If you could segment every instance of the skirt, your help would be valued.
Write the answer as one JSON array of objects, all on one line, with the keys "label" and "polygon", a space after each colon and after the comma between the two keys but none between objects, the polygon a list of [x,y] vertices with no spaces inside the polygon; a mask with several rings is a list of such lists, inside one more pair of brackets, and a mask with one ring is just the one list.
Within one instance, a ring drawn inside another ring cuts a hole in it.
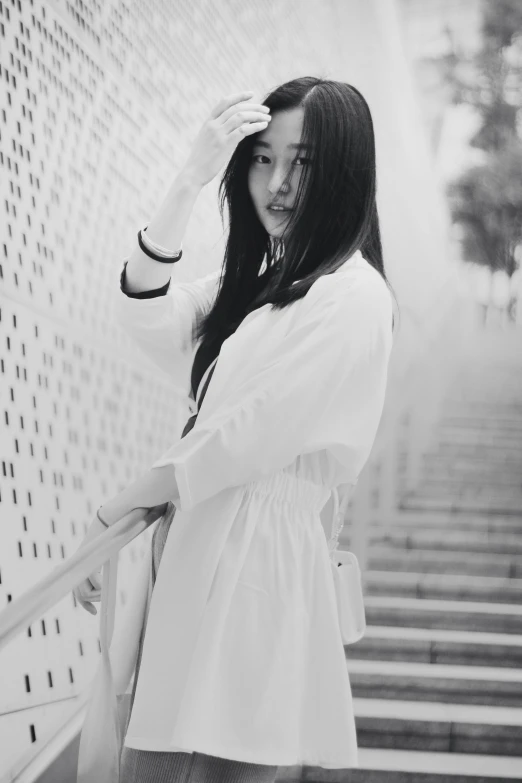
[{"label": "skirt", "polygon": [[[120,764],[120,783],[272,783],[276,780],[278,766],[251,763],[232,759],[227,759],[198,752],[189,753],[181,752],[150,751],[123,746]],[[151,547],[152,567],[152,585],[154,586],[162,554],[170,527],[176,511],[176,506],[169,502],[165,513],[159,522],[153,534]],[[141,661],[146,625],[146,617],[140,637],[136,667],[130,703],[129,720],[133,705]]]}]

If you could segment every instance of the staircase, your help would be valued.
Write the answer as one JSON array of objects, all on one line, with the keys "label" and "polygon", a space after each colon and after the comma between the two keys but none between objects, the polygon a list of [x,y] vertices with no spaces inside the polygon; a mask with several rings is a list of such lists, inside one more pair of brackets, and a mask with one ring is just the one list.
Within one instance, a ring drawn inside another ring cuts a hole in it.
[{"label": "staircase", "polygon": [[405,498],[388,526],[371,526],[369,567],[363,577],[368,628],[362,641],[345,648],[355,706],[360,768],[346,770],[302,769],[301,780],[355,783],[480,783],[522,780],[522,334],[520,330],[478,334],[443,405],[434,442],[424,457],[422,476],[416,491]]},{"label": "staircase", "polygon": [[[425,455],[419,486],[403,500],[386,525],[369,524],[369,566],[363,575],[367,621],[367,632],[359,643],[346,647],[346,660],[352,686],[359,748],[359,768],[342,770],[308,767],[281,767],[276,781],[347,783],[509,783],[522,780],[522,329],[506,332],[479,333],[444,403],[433,444]],[[38,783],[57,783],[76,779],[77,737],[59,759],[38,779]]]}]

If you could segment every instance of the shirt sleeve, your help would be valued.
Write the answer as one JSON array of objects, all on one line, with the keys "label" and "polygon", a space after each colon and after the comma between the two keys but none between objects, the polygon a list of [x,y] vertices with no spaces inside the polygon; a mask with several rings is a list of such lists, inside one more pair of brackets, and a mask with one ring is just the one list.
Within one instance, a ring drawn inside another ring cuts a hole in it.
[{"label": "shirt sleeve", "polygon": [[168,291],[170,286],[171,280],[169,279],[165,285],[155,289],[150,289],[145,291],[132,293],[125,290],[126,286],[126,268],[128,261],[126,259],[120,278],[120,289],[128,298],[145,299],[152,298],[165,295]]},{"label": "shirt sleeve", "polygon": [[113,304],[113,311],[116,322],[138,347],[144,356],[165,372],[180,390],[185,394],[189,388],[191,366],[196,347],[196,330],[204,316],[210,309],[216,297],[220,280],[221,270],[215,271],[190,283],[176,283],[171,280],[163,287],[131,296],[123,290],[125,280],[124,276],[127,258],[121,271]]},{"label": "shirt sleeve", "polygon": [[218,409],[203,420],[199,416],[193,429],[153,464],[152,468],[173,464],[178,493],[177,504],[183,512],[225,489],[259,480],[290,465],[300,455],[327,449],[343,466],[346,482],[355,483],[370,453],[383,409],[389,358],[392,346],[392,302],[386,283],[379,277],[363,275],[355,279],[330,280],[323,286],[320,278],[302,302],[303,306],[286,336],[251,374],[223,397]]}]

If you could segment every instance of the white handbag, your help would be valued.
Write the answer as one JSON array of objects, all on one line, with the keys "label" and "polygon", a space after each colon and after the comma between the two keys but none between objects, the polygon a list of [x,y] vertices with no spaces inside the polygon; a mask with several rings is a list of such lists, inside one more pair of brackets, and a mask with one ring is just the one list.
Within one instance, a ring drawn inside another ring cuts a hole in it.
[{"label": "white handbag", "polygon": [[336,550],[331,561],[333,571],[339,621],[343,643],[345,645],[353,644],[363,638],[366,628],[366,623],[361,574],[357,558],[353,552],[342,550]]},{"label": "white handbag", "polygon": [[349,492],[343,500],[342,510],[339,506],[338,491],[335,487],[333,491],[334,501],[334,528],[329,543],[330,557],[337,604],[338,616],[343,645],[353,644],[363,638],[366,628],[366,621],[362,583],[362,577],[357,557],[353,552],[338,549],[338,538],[344,524],[344,509],[349,498]]}]

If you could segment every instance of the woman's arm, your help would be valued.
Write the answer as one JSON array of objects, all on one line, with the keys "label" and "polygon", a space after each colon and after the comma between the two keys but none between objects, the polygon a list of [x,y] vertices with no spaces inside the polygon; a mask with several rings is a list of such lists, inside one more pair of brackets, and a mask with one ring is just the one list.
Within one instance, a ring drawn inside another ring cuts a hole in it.
[{"label": "woman's arm", "polygon": [[[170,250],[174,253],[181,248],[182,240],[196,201],[202,188],[198,183],[191,171],[187,169],[183,169],[174,180],[165,198],[157,212],[148,224],[147,235],[152,241]],[[125,290],[130,293],[135,293],[158,288],[166,284],[170,279],[173,268],[173,264],[157,262],[146,255],[137,243],[128,260],[125,279]]]},{"label": "woman's arm", "polygon": [[[169,465],[158,468],[153,468],[99,508],[101,518],[110,526],[118,521],[131,511],[137,508],[143,508],[145,513],[152,507],[163,505],[168,501],[179,499],[173,466]],[[80,605],[92,614],[98,613],[92,602],[101,600],[102,577],[101,568],[77,585],[73,590],[73,594]],[[102,523],[96,514],[81,543],[79,549],[86,547],[94,539],[107,530],[107,526]]]},{"label": "woman's arm", "polygon": [[363,270],[335,279],[335,275],[324,276],[310,289],[286,335],[272,344],[272,350],[263,352],[263,359],[241,380],[237,379],[221,397],[219,406],[204,417],[199,416],[193,428],[152,464],[153,469],[174,465],[180,511],[187,511],[224,490],[262,479],[290,465],[301,455],[327,450],[344,468],[344,482],[355,484],[371,450],[382,412],[386,387],[388,363],[392,346],[392,302],[389,290],[377,271]]},{"label": "woman's arm", "polygon": [[[102,505],[99,510],[100,516],[109,526],[120,520],[124,516],[136,508],[143,508],[147,510],[155,506],[161,505],[171,501],[179,500],[179,494],[175,477],[174,467],[170,464],[159,468],[152,468],[119,493]],[[96,524],[96,532],[100,532],[107,528],[96,517],[93,524]]]}]

